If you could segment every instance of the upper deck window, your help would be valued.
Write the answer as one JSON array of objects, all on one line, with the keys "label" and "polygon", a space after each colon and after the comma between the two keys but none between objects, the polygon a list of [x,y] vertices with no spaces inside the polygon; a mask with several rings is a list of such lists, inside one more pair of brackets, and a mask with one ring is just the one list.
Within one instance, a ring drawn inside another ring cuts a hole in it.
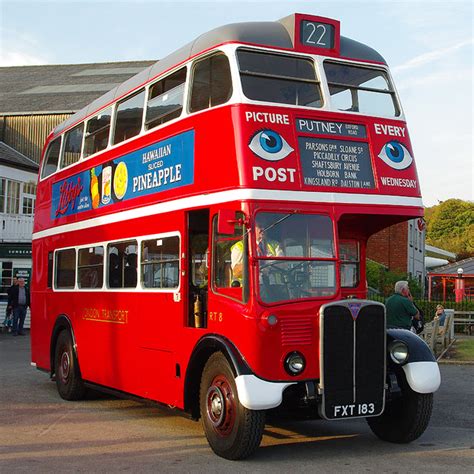
[{"label": "upper deck window", "polygon": [[79,160],[81,153],[82,141],[84,128],[84,124],[82,123],[71,130],[70,130],[65,134],[63,154],[60,167],[63,168],[75,163]]},{"label": "upper deck window", "polygon": [[41,178],[44,178],[50,175],[56,171],[58,165],[60,152],[61,142],[61,137],[58,137],[49,144],[44,160],[42,169]]},{"label": "upper deck window", "polygon": [[244,50],[239,50],[237,54],[243,91],[246,97],[254,100],[312,107],[322,107],[322,101],[320,88],[312,60],[291,56]]},{"label": "upper deck window", "polygon": [[183,68],[178,71],[163,79],[151,86],[148,100],[145,125],[146,129],[150,129],[180,116],[183,107],[184,89],[186,78],[186,68]]},{"label": "upper deck window", "polygon": [[367,67],[362,67],[328,61],[324,61],[324,67],[331,96],[331,100],[332,108],[337,110],[361,113],[367,115],[371,115],[392,117],[401,115],[396,99],[395,94],[385,71],[378,69]]},{"label": "upper deck window", "polygon": [[224,54],[216,54],[196,62],[193,72],[192,89],[191,94],[190,111],[194,112],[222,104],[228,101],[232,94],[232,85],[230,67],[228,59]]},{"label": "upper deck window", "polygon": [[114,137],[113,142],[115,144],[119,143],[138,134],[141,130],[145,93],[144,89],[139,92],[118,103],[116,116]]},{"label": "upper deck window", "polygon": [[94,154],[106,148],[108,144],[111,116],[111,108],[109,107],[101,112],[96,116],[87,121],[84,149],[84,157]]}]

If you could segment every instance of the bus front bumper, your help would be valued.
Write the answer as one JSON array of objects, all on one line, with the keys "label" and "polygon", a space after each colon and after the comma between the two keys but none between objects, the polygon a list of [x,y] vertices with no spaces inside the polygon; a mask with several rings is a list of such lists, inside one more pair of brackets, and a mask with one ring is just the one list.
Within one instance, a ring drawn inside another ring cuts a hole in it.
[{"label": "bus front bumper", "polygon": [[271,382],[263,380],[253,375],[240,375],[235,379],[239,398],[241,404],[248,409],[253,410],[262,410],[274,408],[282,404],[283,392],[287,387],[296,383],[297,382]]}]

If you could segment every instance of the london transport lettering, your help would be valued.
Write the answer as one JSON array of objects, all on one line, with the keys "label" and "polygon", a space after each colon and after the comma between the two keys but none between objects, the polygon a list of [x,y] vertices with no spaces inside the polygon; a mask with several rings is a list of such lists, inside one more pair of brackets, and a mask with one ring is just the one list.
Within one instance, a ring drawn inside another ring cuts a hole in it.
[{"label": "london transport lettering", "polygon": [[89,169],[53,184],[52,193],[51,219],[54,219],[101,207],[112,205],[117,202],[178,187],[193,184],[194,180],[194,131],[188,131],[153,145],[140,149],[107,163]]},{"label": "london transport lettering", "polygon": [[83,320],[87,320],[101,322],[107,322],[121,324],[127,324],[128,320],[128,310],[114,310],[108,309],[88,308],[84,308],[82,318]]}]

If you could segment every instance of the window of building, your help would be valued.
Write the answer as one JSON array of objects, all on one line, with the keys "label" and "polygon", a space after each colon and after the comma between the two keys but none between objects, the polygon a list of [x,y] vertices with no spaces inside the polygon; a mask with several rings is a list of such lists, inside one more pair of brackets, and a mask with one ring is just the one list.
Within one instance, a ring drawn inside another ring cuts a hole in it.
[{"label": "window of building", "polygon": [[224,54],[216,54],[197,62],[194,67],[193,72],[192,89],[191,96],[190,111],[194,112],[222,104],[228,101],[232,94],[232,85],[230,67],[228,59]]},{"label": "window of building", "polygon": [[6,194],[7,180],[4,178],[0,178],[0,213],[4,213],[5,211]]},{"label": "window of building", "polygon": [[141,129],[145,95],[145,91],[141,90],[140,92],[118,103],[115,122],[115,128],[113,142],[114,144],[119,143],[134,136],[139,134]]},{"label": "window of building", "polygon": [[49,144],[45,156],[43,163],[42,173],[41,174],[41,178],[44,178],[50,175],[56,171],[58,166],[61,144],[61,137],[58,137]]},{"label": "window of building", "polygon": [[142,242],[141,266],[141,280],[143,288],[177,288],[179,285],[179,236],[173,236],[171,237],[159,238],[147,240]]},{"label": "window of building", "polygon": [[60,167],[63,168],[75,163],[80,160],[82,144],[84,128],[84,124],[82,122],[81,124],[72,129],[67,132],[64,137],[64,141],[63,154]]},{"label": "window of building", "polygon": [[23,214],[30,215],[34,214],[35,203],[36,197],[36,184],[31,182],[29,183],[23,183],[22,212]]},{"label": "window of building", "polygon": [[328,84],[331,97],[331,108],[335,110],[354,112],[369,115],[374,115],[392,117],[400,115],[400,110],[396,99],[394,90],[390,83],[387,73],[383,70],[369,67],[363,67],[329,61],[324,61],[324,68]]},{"label": "window of building", "polygon": [[150,87],[149,96],[147,107],[145,125],[146,129],[150,129],[180,116],[183,108],[184,93],[184,89],[186,78],[186,68],[183,68],[178,71],[163,79]]},{"label": "window of building", "polygon": [[77,279],[79,288],[102,288],[103,284],[103,272],[104,250],[102,246],[96,246],[87,248],[79,249],[78,254],[78,274]]},{"label": "window of building", "polygon": [[135,288],[137,284],[137,253],[138,247],[136,239],[129,241],[111,243],[107,247],[108,269],[108,276],[107,283],[109,288]]},{"label": "window of building", "polygon": [[8,294],[8,290],[12,284],[13,270],[13,262],[9,261],[0,261],[0,301],[7,301]]},{"label": "window of building", "polygon": [[30,197],[23,197],[23,201],[22,212],[23,214],[30,215],[34,214],[34,211],[35,199]]},{"label": "window of building", "polygon": [[245,50],[239,50],[237,54],[243,91],[246,97],[254,100],[313,107],[322,107],[322,99],[319,82],[316,77],[313,61],[308,59],[286,55],[270,54],[266,52],[261,52]]},{"label": "window of building", "polygon": [[68,249],[64,250],[56,251],[55,277],[55,287],[58,289],[71,289],[75,287],[76,252],[75,249]]},{"label": "window of building", "polygon": [[106,148],[108,143],[112,108],[109,107],[96,116],[88,120],[86,124],[86,128],[84,146],[84,151],[83,156],[86,157],[94,154]]},{"label": "window of building", "polygon": [[5,212],[9,214],[19,214],[20,210],[20,182],[13,181],[11,180],[7,180],[6,201],[6,206]]}]

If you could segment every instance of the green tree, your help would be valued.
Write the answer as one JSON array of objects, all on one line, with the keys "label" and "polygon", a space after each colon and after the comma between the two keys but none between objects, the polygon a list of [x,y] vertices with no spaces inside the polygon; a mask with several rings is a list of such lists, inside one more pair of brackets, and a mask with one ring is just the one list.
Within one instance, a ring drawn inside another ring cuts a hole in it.
[{"label": "green tree", "polygon": [[427,223],[427,234],[426,239],[427,243],[442,248],[460,255],[464,257],[474,256],[474,203],[469,201],[465,201],[458,199],[450,199],[425,210],[425,219]]}]

